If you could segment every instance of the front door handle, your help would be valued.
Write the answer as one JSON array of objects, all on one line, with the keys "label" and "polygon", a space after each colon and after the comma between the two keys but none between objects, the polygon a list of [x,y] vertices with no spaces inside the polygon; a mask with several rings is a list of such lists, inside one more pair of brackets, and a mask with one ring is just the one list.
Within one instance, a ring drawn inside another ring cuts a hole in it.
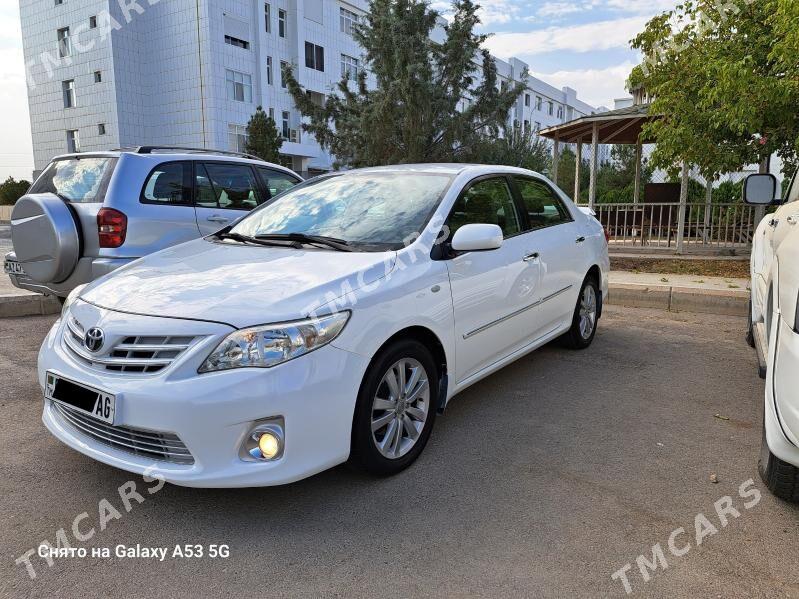
[{"label": "front door handle", "polygon": [[778,225],[779,221],[780,220],[772,217],[769,221],[768,224],[770,227],[774,228]]},{"label": "front door handle", "polygon": [[587,239],[583,236],[581,236],[576,239],[576,243],[582,243]]},{"label": "front door handle", "polygon": [[799,214],[795,214],[791,215],[786,218],[786,222],[791,225],[795,225],[799,223]]},{"label": "front door handle", "polygon": [[228,218],[218,215],[212,215],[207,218],[208,223],[209,222],[222,223],[226,223],[230,220]]},{"label": "front door handle", "polygon": [[535,260],[539,258],[540,254],[538,252],[534,252],[524,256],[523,261],[526,262],[530,262]]}]

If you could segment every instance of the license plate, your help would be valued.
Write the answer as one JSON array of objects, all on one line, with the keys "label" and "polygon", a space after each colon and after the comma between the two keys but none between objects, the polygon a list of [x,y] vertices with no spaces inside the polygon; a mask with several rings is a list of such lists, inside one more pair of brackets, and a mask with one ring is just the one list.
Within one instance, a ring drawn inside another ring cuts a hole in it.
[{"label": "license plate", "polygon": [[67,405],[80,411],[91,417],[109,424],[114,424],[115,406],[115,396],[104,391],[83,384],[68,380],[49,371],[46,376],[45,398]]},{"label": "license plate", "polygon": [[20,275],[24,275],[25,271],[19,262],[12,260],[5,259],[4,264],[4,272],[10,274]]}]

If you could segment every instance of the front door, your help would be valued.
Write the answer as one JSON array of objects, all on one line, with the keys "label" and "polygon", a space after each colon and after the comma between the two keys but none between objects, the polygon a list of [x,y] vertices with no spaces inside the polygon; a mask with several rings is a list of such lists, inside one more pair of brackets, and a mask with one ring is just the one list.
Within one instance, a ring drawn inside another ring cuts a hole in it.
[{"label": "front door", "polygon": [[529,333],[522,325],[525,312],[535,309],[539,274],[538,261],[526,254],[527,245],[523,237],[523,223],[512,194],[509,179],[503,175],[476,180],[467,187],[456,202],[447,223],[452,236],[460,226],[473,223],[497,224],[503,229],[504,239],[502,246],[497,250],[465,252],[447,262],[451,286],[456,336],[457,373],[456,378],[459,383],[482,370],[524,344]]},{"label": "front door", "polygon": [[197,225],[202,235],[211,234],[233,222],[257,206],[261,201],[259,187],[255,173],[250,165],[231,162],[196,162],[195,167],[195,210]]}]

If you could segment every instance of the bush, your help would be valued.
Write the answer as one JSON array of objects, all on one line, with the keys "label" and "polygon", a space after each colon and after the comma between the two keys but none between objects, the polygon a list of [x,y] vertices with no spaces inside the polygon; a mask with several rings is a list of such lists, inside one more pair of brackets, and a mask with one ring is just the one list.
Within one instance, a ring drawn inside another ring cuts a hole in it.
[{"label": "bush", "polygon": [[32,184],[26,180],[16,180],[12,177],[8,177],[5,182],[0,184],[0,205],[14,205],[18,199],[24,195]]}]

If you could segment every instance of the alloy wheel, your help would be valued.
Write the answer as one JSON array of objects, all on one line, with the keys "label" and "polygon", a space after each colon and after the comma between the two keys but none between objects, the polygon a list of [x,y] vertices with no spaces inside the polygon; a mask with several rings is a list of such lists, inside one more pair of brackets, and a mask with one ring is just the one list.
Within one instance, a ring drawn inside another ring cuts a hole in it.
[{"label": "alloy wheel", "polygon": [[379,452],[386,458],[397,459],[407,454],[414,446],[420,437],[429,413],[430,405],[430,391],[427,372],[420,362],[412,358],[403,358],[394,363],[383,376],[373,400],[371,418],[372,439]]},{"label": "alloy wheel", "polygon": [[580,321],[579,328],[581,336],[584,340],[588,340],[592,335],[596,322],[597,308],[596,293],[593,286],[589,284],[584,287],[580,301],[580,307],[579,311]]}]

